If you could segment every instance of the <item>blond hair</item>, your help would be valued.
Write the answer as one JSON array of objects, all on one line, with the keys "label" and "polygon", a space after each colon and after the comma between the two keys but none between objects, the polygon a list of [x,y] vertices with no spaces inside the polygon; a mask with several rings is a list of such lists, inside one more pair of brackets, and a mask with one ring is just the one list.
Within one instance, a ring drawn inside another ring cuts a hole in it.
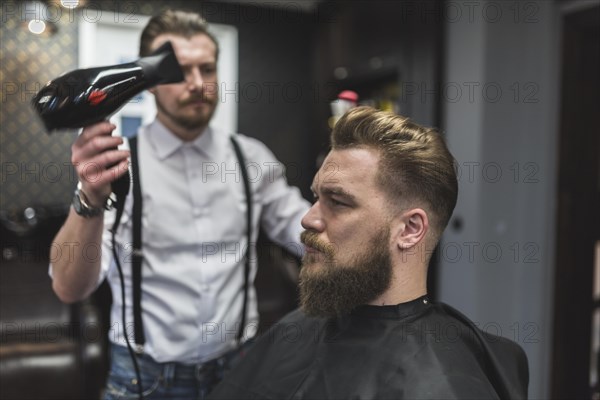
[{"label": "blond hair", "polygon": [[184,37],[188,39],[195,35],[203,34],[209,37],[214,43],[216,47],[216,52],[215,56],[218,60],[219,50],[218,42],[213,34],[208,31],[208,25],[205,19],[198,13],[179,10],[166,9],[151,18],[141,34],[140,47],[139,53],[141,57],[147,56],[152,52],[151,45],[155,38],[162,34],[168,33]]},{"label": "blond hair", "polygon": [[358,107],[349,111],[336,123],[331,136],[332,149],[343,149],[364,146],[378,150],[381,158],[377,178],[379,186],[389,197],[393,205],[402,207],[423,205],[430,215],[430,223],[437,238],[446,227],[456,204],[458,192],[458,186],[455,160],[449,151],[441,135],[434,129],[420,126],[409,119],[389,112],[384,112],[368,107]]}]

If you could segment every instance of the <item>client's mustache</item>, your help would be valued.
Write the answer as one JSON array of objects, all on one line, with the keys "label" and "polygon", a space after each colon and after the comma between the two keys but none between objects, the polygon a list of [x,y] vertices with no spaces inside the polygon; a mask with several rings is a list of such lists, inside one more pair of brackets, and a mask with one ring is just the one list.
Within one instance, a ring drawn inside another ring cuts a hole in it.
[{"label": "client's mustache", "polygon": [[335,251],[335,247],[333,245],[326,243],[322,241],[318,238],[318,234],[312,231],[305,230],[301,234],[301,242],[306,245],[319,251],[325,254],[326,256],[333,257]]}]

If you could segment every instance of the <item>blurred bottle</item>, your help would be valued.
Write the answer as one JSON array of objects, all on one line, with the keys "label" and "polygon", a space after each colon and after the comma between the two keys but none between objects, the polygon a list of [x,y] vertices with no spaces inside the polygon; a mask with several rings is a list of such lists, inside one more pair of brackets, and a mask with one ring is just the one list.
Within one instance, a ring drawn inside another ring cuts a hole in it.
[{"label": "blurred bottle", "polygon": [[334,127],[336,122],[349,110],[357,106],[358,104],[358,95],[356,92],[349,90],[344,90],[338,94],[338,98],[330,103],[332,116],[329,119],[329,123],[330,129]]}]

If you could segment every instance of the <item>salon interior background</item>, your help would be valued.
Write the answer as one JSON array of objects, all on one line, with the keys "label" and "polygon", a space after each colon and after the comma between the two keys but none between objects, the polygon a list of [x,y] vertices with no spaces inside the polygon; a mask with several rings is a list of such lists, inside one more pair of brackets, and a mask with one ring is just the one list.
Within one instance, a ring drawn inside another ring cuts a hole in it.
[{"label": "salon interior background", "polygon": [[[80,52],[78,23],[84,18],[92,22],[103,12],[113,12],[120,24],[132,23],[137,15],[149,15],[166,6],[201,10],[210,22],[228,25],[238,30],[238,91],[225,93],[237,103],[237,130],[263,140],[288,167],[288,179],[310,197],[309,186],[319,157],[328,147],[330,103],[341,89],[357,90],[363,101],[410,116],[420,123],[441,127],[459,164],[461,192],[457,209],[435,259],[431,283],[433,296],[456,306],[487,331],[504,335],[520,343],[528,353],[531,375],[530,398],[590,398],[590,376],[597,378],[598,345],[592,332],[594,251],[600,225],[598,105],[599,1],[320,1],[219,1],[209,2],[165,1],[88,1],[71,11],[54,2],[4,1],[1,7],[1,68],[2,94],[0,105],[2,260],[0,271],[0,397],[7,398],[11,385],[26,389],[28,374],[46,374],[38,386],[49,395],[59,387],[94,391],[97,384],[84,379],[77,370],[99,347],[75,347],[73,334],[63,344],[64,331],[40,334],[40,328],[79,321],[91,306],[105,307],[105,298],[72,307],[60,305],[50,290],[46,269],[49,242],[66,214],[75,182],[68,162],[75,131],[48,136],[27,103],[42,83],[77,66]],[[294,305],[293,286],[283,277],[262,278],[263,311],[273,319]],[[46,20],[48,32],[35,36],[26,28],[33,15]],[[52,360],[69,374],[55,374],[41,367],[42,360]]]}]

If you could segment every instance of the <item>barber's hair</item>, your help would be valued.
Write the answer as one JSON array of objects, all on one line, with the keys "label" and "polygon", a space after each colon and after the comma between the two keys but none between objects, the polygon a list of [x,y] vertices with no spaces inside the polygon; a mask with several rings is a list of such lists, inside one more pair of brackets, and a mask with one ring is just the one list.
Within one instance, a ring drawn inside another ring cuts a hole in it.
[{"label": "barber's hair", "polygon": [[381,189],[388,195],[393,207],[424,207],[429,216],[431,226],[434,230],[434,237],[438,237],[446,227],[456,204],[458,192],[458,186],[455,160],[449,151],[441,135],[435,129],[423,127],[405,117],[367,107],[357,107],[349,111],[334,125],[331,140],[333,150],[360,147],[372,148],[379,151],[380,159],[377,182]]},{"label": "barber's hair", "polygon": [[142,57],[149,55],[152,51],[151,46],[155,38],[162,34],[172,34],[188,38],[199,34],[203,34],[207,36],[215,43],[216,49],[216,59],[218,59],[219,51],[218,43],[214,35],[208,31],[208,23],[200,14],[193,12],[178,10],[167,9],[152,17],[144,29],[141,35],[139,55]]}]

